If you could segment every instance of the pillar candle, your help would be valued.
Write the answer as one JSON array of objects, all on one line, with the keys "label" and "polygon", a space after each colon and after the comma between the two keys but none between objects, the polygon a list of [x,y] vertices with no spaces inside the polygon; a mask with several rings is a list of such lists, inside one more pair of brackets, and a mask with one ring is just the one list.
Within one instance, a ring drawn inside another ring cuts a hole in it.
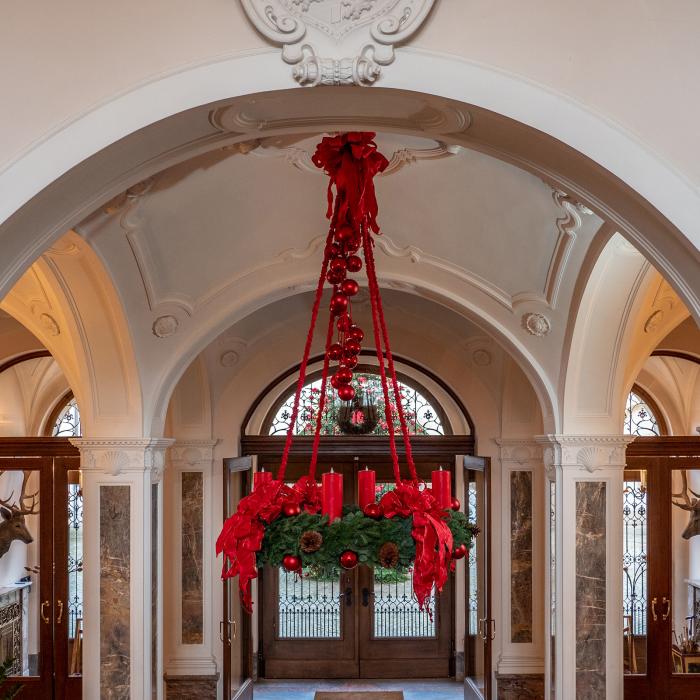
[{"label": "pillar candle", "polygon": [[332,470],[322,475],[322,513],[329,516],[329,523],[342,516],[343,494],[343,475]]},{"label": "pillar candle", "polygon": [[254,472],[254,490],[260,486],[264,483],[272,480],[272,471],[267,471],[262,470]]},{"label": "pillar candle", "polygon": [[375,490],[376,480],[376,472],[365,467],[365,469],[358,472],[358,503],[361,510],[363,510],[369,504],[375,502],[376,496]]},{"label": "pillar candle", "polygon": [[452,499],[451,490],[451,472],[441,469],[432,471],[432,487],[433,495],[441,508],[451,508]]}]

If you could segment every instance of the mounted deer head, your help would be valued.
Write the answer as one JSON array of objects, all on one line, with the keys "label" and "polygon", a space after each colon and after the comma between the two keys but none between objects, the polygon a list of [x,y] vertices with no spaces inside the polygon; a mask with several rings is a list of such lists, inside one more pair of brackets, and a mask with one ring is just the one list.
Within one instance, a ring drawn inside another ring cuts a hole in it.
[{"label": "mounted deer head", "polygon": [[[27,486],[32,471],[24,471],[20,497],[13,502],[14,491],[7,499],[0,499],[0,515],[3,519],[0,523],[0,557],[5,556],[13,541],[19,540],[27,544],[33,542],[33,538],[26,526],[25,515],[34,515],[39,513],[37,499],[38,491],[33,494],[27,494]],[[0,471],[0,477],[6,472]]]},{"label": "mounted deer head", "polygon": [[[687,478],[687,474],[686,470],[681,470],[683,487],[681,492],[672,494],[674,498],[683,497],[683,502],[672,501],[673,505],[690,512],[690,520],[682,535],[685,540],[700,534],[700,494],[696,493],[689,488]],[[690,498],[689,493],[694,497]]]}]

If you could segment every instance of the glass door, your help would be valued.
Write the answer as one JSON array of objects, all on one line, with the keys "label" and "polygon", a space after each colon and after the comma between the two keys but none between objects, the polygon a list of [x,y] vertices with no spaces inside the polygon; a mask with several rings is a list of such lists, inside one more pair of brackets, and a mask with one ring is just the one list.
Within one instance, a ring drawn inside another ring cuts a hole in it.
[{"label": "glass door", "polygon": [[[250,616],[241,609],[237,580],[228,580],[223,582],[224,593],[223,618],[220,622],[220,638],[224,646],[224,700],[248,700],[253,697],[251,635]],[[224,459],[224,519],[234,512],[240,499],[248,493],[252,470],[252,457]]]},{"label": "glass door", "polygon": [[495,635],[495,623],[491,616],[491,607],[489,591],[490,573],[490,517],[489,460],[485,458],[464,457],[464,478],[465,488],[464,497],[465,511],[470,521],[478,526],[481,531],[468,555],[466,563],[466,586],[467,598],[465,628],[465,700],[491,700],[491,643]]}]

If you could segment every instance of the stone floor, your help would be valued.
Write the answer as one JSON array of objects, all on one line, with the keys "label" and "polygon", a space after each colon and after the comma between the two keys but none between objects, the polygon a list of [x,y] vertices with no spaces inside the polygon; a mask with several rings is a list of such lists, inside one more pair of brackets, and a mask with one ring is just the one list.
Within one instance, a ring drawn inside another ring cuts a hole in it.
[{"label": "stone floor", "polygon": [[450,680],[335,680],[303,681],[259,680],[254,687],[254,700],[313,700],[315,690],[340,691],[403,690],[405,700],[462,700],[464,696],[464,684]]}]

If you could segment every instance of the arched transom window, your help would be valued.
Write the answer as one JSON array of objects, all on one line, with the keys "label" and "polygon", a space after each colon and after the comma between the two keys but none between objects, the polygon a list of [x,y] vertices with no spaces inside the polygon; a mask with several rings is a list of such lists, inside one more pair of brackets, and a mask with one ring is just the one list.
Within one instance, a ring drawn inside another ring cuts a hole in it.
[{"label": "arched transom window", "polygon": [[[352,384],[357,392],[353,402],[341,402],[328,384],[326,395],[326,402],[321,422],[321,435],[346,435],[351,434],[388,435],[388,427],[380,376],[370,369],[356,371]],[[427,392],[411,385],[403,379],[399,381],[400,398],[410,433],[416,435],[443,435],[450,432],[442,410]],[[300,405],[294,431],[295,435],[313,435],[320,402],[321,378],[307,382],[302,391]],[[276,408],[266,422],[264,432],[270,435],[282,435],[287,433],[291,422],[295,394],[291,392]],[[401,432],[396,417],[393,425],[396,433]],[[395,402],[394,394],[390,391],[390,401]]]},{"label": "arched transom window", "polygon": [[659,436],[665,432],[661,427],[660,421],[651,405],[651,401],[647,398],[641,395],[642,392],[635,386],[628,396],[625,412],[624,423],[624,433],[637,436]]},{"label": "arched transom window", "polygon": [[54,437],[81,437],[80,412],[75,398],[71,398],[59,411],[53,426],[51,435]]}]

